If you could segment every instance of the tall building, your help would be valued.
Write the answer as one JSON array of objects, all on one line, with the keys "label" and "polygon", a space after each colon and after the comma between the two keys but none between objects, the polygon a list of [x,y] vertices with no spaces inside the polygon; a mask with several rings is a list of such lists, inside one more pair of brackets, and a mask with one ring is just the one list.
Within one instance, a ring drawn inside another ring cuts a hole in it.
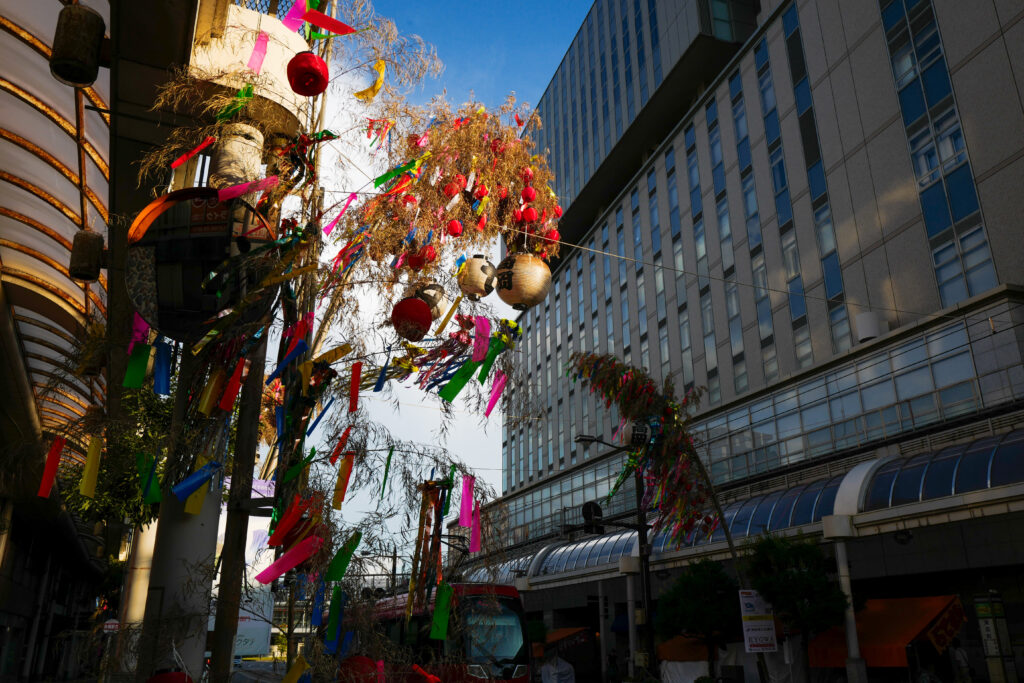
[{"label": "tall building", "polygon": [[[1022,348],[1021,183],[1024,179],[1024,27],[1020,5],[919,0],[708,2],[597,0],[538,105],[545,126],[539,134],[567,207],[560,230],[566,243],[547,301],[522,315],[521,361],[542,419],[506,422],[503,437],[504,495],[498,502],[509,552],[498,573],[504,579],[518,578],[528,604],[552,626],[599,626],[590,604],[600,589],[626,613],[617,559],[637,552],[634,532],[572,538],[560,534],[561,525],[578,523],[581,503],[601,500],[606,518],[633,510],[632,482],[606,501],[626,456],[601,457],[607,446],[574,443],[580,433],[611,439],[620,418],[564,374],[571,352],[611,353],[683,388],[706,387],[694,421],[703,456],[726,507],[723,521],[740,540],[766,530],[848,537],[855,592],[864,585],[869,596],[959,594],[965,605],[974,591],[1008,590],[1023,558],[1008,529],[1022,518],[1024,462],[1017,428],[1024,426]],[[670,583],[673,569],[698,556],[722,556],[723,532],[708,539],[694,534],[681,549],[654,537],[655,594]],[[983,667],[977,619],[968,609],[968,652]],[[895,533],[915,529],[910,545],[893,544]],[[823,516],[849,523],[823,529]],[[982,508],[1000,513],[979,522]]]}]

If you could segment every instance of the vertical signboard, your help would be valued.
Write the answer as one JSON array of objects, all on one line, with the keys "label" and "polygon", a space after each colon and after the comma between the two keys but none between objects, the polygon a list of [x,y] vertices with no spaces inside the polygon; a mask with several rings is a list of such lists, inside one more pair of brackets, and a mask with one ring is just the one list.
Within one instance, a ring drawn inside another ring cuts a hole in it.
[{"label": "vertical signboard", "polygon": [[756,590],[740,590],[739,594],[745,647],[746,653],[771,652],[777,652],[777,640],[773,613],[771,608],[764,600]]}]

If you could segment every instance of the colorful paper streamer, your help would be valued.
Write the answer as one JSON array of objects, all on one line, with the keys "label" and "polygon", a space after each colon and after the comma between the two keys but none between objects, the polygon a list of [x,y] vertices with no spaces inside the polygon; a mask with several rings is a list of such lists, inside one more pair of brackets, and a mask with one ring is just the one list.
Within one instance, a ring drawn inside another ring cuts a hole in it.
[{"label": "colorful paper streamer", "polygon": [[247,64],[247,68],[257,74],[261,72],[262,67],[267,51],[269,36],[265,31],[261,31],[258,36],[255,42],[254,47]]},{"label": "colorful paper streamer", "polygon": [[38,492],[38,497],[48,498],[55,480],[61,455],[66,443],[66,437],[56,437],[51,445],[46,458],[44,469]]},{"label": "colorful paper streamer", "polygon": [[233,409],[235,401],[240,390],[244,372],[248,361],[242,357],[238,362],[229,380],[218,405],[221,410],[230,411]]},{"label": "colorful paper streamer", "polygon": [[490,322],[488,318],[484,316],[475,316],[475,333],[473,349],[471,360],[475,362],[480,362],[485,360],[489,346],[490,332]]},{"label": "colorful paper streamer", "polygon": [[381,499],[385,495],[388,478],[392,457],[394,450],[394,445],[389,450],[386,460],[384,471],[383,478],[381,493]]},{"label": "colorful paper streamer", "polygon": [[323,543],[323,539],[316,536],[310,536],[297,544],[282,555],[273,563],[255,577],[257,581],[265,585],[270,583],[292,569],[308,559],[319,550]]},{"label": "colorful paper streamer", "polygon": [[298,683],[299,679],[306,671],[310,666],[305,659],[302,654],[298,654],[292,666],[283,678],[281,683]]},{"label": "colorful paper streamer", "polygon": [[215,142],[217,138],[214,136],[207,136],[201,143],[191,150],[180,156],[173,161],[170,166],[171,169],[175,169],[187,162]]},{"label": "colorful paper streamer", "polygon": [[315,456],[315,448],[312,448],[310,454],[306,457],[293,465],[287,470],[282,483],[287,483],[298,477],[312,462]]},{"label": "colorful paper streamer", "polygon": [[346,446],[352,426],[347,426],[330,457],[330,462],[333,466]]},{"label": "colorful paper streamer", "polygon": [[330,32],[338,36],[341,36],[356,32],[355,29],[343,23],[316,10],[307,10],[302,17],[304,21]]},{"label": "colorful paper streamer", "polygon": [[354,463],[354,452],[349,451],[345,454],[340,467],[336,485],[332,502],[332,507],[337,510],[340,510],[345,498]]},{"label": "colorful paper streamer", "polygon": [[148,344],[136,343],[129,358],[126,369],[122,386],[125,388],[141,388],[145,377],[149,362],[152,347]]},{"label": "colorful paper streamer", "polygon": [[285,356],[285,357],[266,380],[265,385],[269,386],[284,370],[285,368],[299,356],[308,350],[308,346],[305,341],[300,339],[293,350]]},{"label": "colorful paper streamer", "polygon": [[332,596],[329,611],[328,626],[325,636],[325,640],[329,642],[338,640],[339,633],[342,620],[342,614],[346,600],[346,596],[343,592],[341,586],[335,586],[332,592]]},{"label": "colorful paper streamer", "polygon": [[435,336],[441,337],[440,336],[454,315],[459,306],[463,297],[464,296],[460,293],[453,302],[445,316],[435,332]]},{"label": "colorful paper streamer", "polygon": [[82,471],[82,477],[80,483],[79,490],[81,495],[90,499],[94,497],[101,456],[103,445],[103,438],[97,435],[91,435],[87,451],[86,461]]},{"label": "colorful paper streamer", "polygon": [[136,464],[140,479],[140,488],[142,492],[143,500],[146,504],[152,504],[162,502],[162,497],[158,480],[157,481],[156,470],[157,460],[148,454],[140,453],[136,453]]},{"label": "colorful paper streamer", "polygon": [[260,192],[275,187],[279,181],[278,175],[274,175],[258,180],[238,184],[217,190],[218,201],[223,202],[246,194]]},{"label": "colorful paper streamer", "polygon": [[349,412],[355,412],[358,408],[359,384],[361,375],[362,365],[362,361],[358,361],[351,367],[351,375],[349,405]]},{"label": "colorful paper streamer", "polygon": [[344,215],[351,204],[357,197],[357,193],[352,192],[347,199],[344,206],[338,215],[326,227],[322,228],[325,235],[330,235],[342,216]]},{"label": "colorful paper streamer", "polygon": [[469,551],[472,553],[480,552],[481,548],[481,523],[480,502],[476,501],[473,512],[472,519],[472,525],[470,537]]},{"label": "colorful paper streamer", "polygon": [[311,620],[311,626],[316,628],[321,626],[323,621],[323,615],[324,595],[326,588],[325,584],[322,580],[317,582],[317,586],[314,592]]},{"label": "colorful paper streamer", "polygon": [[201,487],[210,481],[221,465],[217,462],[208,462],[170,489],[180,501],[184,501]]},{"label": "colorful paper streamer", "polygon": [[353,93],[354,97],[366,103],[372,102],[379,92],[383,84],[386,65],[384,61],[378,59],[372,68],[378,73],[374,83],[366,89]]},{"label": "colorful paper streamer", "polygon": [[171,362],[172,356],[172,350],[170,344],[163,342],[159,342],[154,345],[156,350],[153,368],[153,389],[155,394],[165,396],[170,395]]},{"label": "colorful paper streamer", "polygon": [[148,323],[135,311],[133,315],[132,329],[127,353],[131,354],[135,344],[138,342],[144,342],[148,339],[149,327]]},{"label": "colorful paper streamer", "polygon": [[339,581],[343,580],[345,573],[353,555],[361,540],[361,531],[355,531],[337,552],[326,570],[325,577],[326,581]]},{"label": "colorful paper streamer", "polygon": [[306,433],[309,437],[316,428],[324,416],[328,411],[335,400],[335,397],[332,397],[328,403],[326,404],[317,417],[311,424]]},{"label": "colorful paper streamer", "polygon": [[473,506],[473,498],[475,486],[475,477],[471,475],[464,475],[462,481],[462,494],[460,504],[460,508],[459,527],[470,527],[472,523]]},{"label": "colorful paper streamer", "polygon": [[448,633],[448,626],[453,589],[447,582],[443,582],[437,590],[435,601],[435,605],[429,638],[437,640],[446,640]]},{"label": "colorful paper streamer", "polygon": [[439,397],[450,403],[455,399],[475,372],[480,363],[470,360],[464,363],[454,374],[448,382],[439,392]]},{"label": "colorful paper streamer", "polygon": [[488,353],[481,366],[478,379],[481,384],[485,381],[498,355],[505,350],[506,345],[503,340],[496,338],[492,338],[490,342]]},{"label": "colorful paper streamer", "polygon": [[295,1],[288,13],[282,21],[283,26],[290,32],[296,31],[303,24],[303,16],[307,10],[307,4],[305,0],[295,0]]},{"label": "colorful paper streamer", "polygon": [[498,400],[499,400],[507,381],[507,377],[503,372],[498,371],[493,384],[491,393],[485,412],[485,417],[489,417]]}]

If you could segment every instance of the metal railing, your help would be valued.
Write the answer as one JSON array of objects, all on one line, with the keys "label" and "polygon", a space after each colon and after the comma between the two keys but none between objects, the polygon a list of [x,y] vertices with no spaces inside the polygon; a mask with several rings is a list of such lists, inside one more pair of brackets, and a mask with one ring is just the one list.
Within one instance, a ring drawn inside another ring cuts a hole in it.
[{"label": "metal railing", "polygon": [[234,0],[234,4],[260,13],[272,16],[282,19],[290,10],[295,0]]}]

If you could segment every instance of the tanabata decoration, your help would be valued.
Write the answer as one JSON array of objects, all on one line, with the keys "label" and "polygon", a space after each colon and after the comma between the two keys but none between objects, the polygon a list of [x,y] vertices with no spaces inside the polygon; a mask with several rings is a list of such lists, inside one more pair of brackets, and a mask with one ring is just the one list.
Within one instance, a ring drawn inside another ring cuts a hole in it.
[{"label": "tanabata decoration", "polygon": [[82,475],[79,487],[80,495],[92,499],[95,494],[95,490],[103,445],[103,438],[95,434],[90,436],[87,452],[86,461],[82,471]]},{"label": "tanabata decoration", "polygon": [[254,47],[247,64],[247,68],[257,74],[261,73],[262,66],[265,58],[269,40],[269,34],[262,30],[257,37]]},{"label": "tanabata decoration", "polygon": [[381,491],[381,498],[385,495],[387,483],[394,447],[392,446],[389,450],[386,460],[384,471],[382,484]]},{"label": "tanabata decoration", "polygon": [[469,548],[470,553],[480,552],[481,548],[481,522],[480,501],[476,501],[473,511]]},{"label": "tanabata decoration", "polygon": [[306,0],[296,0],[285,17],[282,21],[284,28],[289,32],[294,32],[302,25],[304,15],[307,10],[307,4]]},{"label": "tanabata decoration", "polygon": [[462,481],[462,492],[460,510],[459,526],[463,528],[472,526],[473,506],[472,508],[475,484],[475,477],[471,475],[464,475]]},{"label": "tanabata decoration", "polygon": [[309,428],[306,433],[307,437],[312,435],[313,432],[319,424],[325,413],[326,414],[335,400],[333,396],[329,402],[325,405],[315,420],[311,424]]},{"label": "tanabata decoration", "polygon": [[145,377],[149,362],[152,349],[150,345],[142,343],[136,343],[129,358],[122,385],[125,388],[141,388]]},{"label": "tanabata decoration", "polygon": [[485,411],[485,417],[488,417],[492,411],[500,397],[506,385],[507,377],[504,373],[499,371],[497,374],[493,383],[491,394]]},{"label": "tanabata decoration", "polygon": [[171,362],[172,352],[171,346],[165,342],[159,342],[154,345],[156,351],[154,359],[153,372],[153,390],[155,394],[166,396],[170,395]]},{"label": "tanabata decoration", "polygon": [[343,580],[345,573],[353,555],[361,540],[361,532],[355,530],[337,552],[326,570],[325,579],[328,581],[339,581]]},{"label": "tanabata decoration", "polygon": [[302,354],[308,350],[308,346],[304,340],[300,339],[295,346],[294,349],[285,356],[274,371],[266,378],[265,385],[270,385],[273,380],[277,379],[287,366]]},{"label": "tanabata decoration", "polygon": [[453,593],[452,587],[448,583],[444,582],[438,588],[435,600],[435,605],[429,637],[436,640],[447,640],[448,629],[451,601]]},{"label": "tanabata decoration", "polygon": [[304,500],[296,493],[293,498],[292,502],[279,519],[268,541],[269,547],[274,547],[282,545],[284,539],[312,504],[312,499]]},{"label": "tanabata decoration", "polygon": [[332,507],[337,510],[341,510],[341,506],[345,499],[348,485],[354,465],[355,452],[349,451],[345,455],[340,466],[336,485],[332,502]]},{"label": "tanabata decoration", "polygon": [[218,405],[221,410],[230,411],[232,410],[243,380],[243,375],[249,362],[245,358],[240,358],[233,371]]},{"label": "tanabata decoration", "polygon": [[220,468],[222,466],[217,462],[208,462],[173,487],[172,491],[179,500],[184,501],[201,487],[209,482]]},{"label": "tanabata decoration", "polygon": [[328,641],[337,641],[341,626],[342,620],[342,614],[346,600],[346,596],[343,592],[341,586],[335,586],[332,592],[332,596],[330,605],[327,631],[324,638]]},{"label": "tanabata decoration", "polygon": [[309,97],[319,95],[325,91],[329,83],[328,67],[322,58],[310,51],[297,53],[289,62],[287,68],[287,75],[290,86],[294,92],[300,95]]},{"label": "tanabata decoration", "polygon": [[261,192],[272,188],[278,184],[279,178],[276,174],[262,179],[238,184],[223,188],[217,190],[217,197],[219,201],[224,202],[247,194]]},{"label": "tanabata decoration", "polygon": [[251,84],[246,84],[240,89],[231,102],[224,106],[216,116],[216,120],[220,123],[226,122],[240,112],[254,97],[254,86]]},{"label": "tanabata decoration", "polygon": [[218,406],[226,384],[228,380],[227,374],[221,365],[213,368],[209,377],[200,395],[197,406],[197,411],[204,416],[210,417]]},{"label": "tanabata decoration", "polygon": [[404,338],[414,342],[421,340],[429,330],[432,320],[430,306],[424,301],[416,297],[408,297],[395,304],[391,316],[392,323],[397,333]]},{"label": "tanabata decoration", "polygon": [[324,540],[316,536],[310,536],[297,544],[283,554],[273,563],[255,577],[257,581],[265,585],[270,583],[288,571],[303,563],[319,550]]},{"label": "tanabata decoration", "polygon": [[191,150],[178,157],[171,163],[170,168],[175,169],[184,164],[215,142],[217,138],[214,136],[207,136],[201,143]]},{"label": "tanabata decoration", "polygon": [[476,316],[475,321],[475,335],[472,355],[471,359],[475,362],[480,362],[485,360],[488,351],[490,330],[490,320],[484,316]]},{"label": "tanabata decoration", "polygon": [[643,504],[658,511],[653,526],[655,531],[666,531],[673,542],[680,543],[697,527],[711,529],[717,522],[716,518],[705,514],[706,505],[715,503],[710,494],[710,479],[698,455],[690,432],[691,418],[688,411],[699,397],[699,393],[691,390],[680,400],[675,397],[673,386],[667,381],[661,390],[644,370],[627,365],[613,356],[578,352],[571,355],[568,373],[573,381],[580,381],[603,399],[606,406],[616,405],[622,419],[645,426],[651,436],[647,444],[633,449],[622,472],[609,494],[609,498],[615,495],[622,483],[640,472],[644,482]]},{"label": "tanabata decoration", "polygon": [[498,266],[496,273],[496,289],[499,297],[507,304],[520,311],[525,310],[543,301],[546,297],[551,284],[551,275],[549,267],[542,259],[528,252],[510,254]]},{"label": "tanabata decoration", "polygon": [[477,301],[482,297],[489,295],[494,289],[496,281],[496,270],[494,266],[485,256],[478,254],[470,258],[460,267],[457,279],[462,294],[471,301]]},{"label": "tanabata decoration", "polygon": [[353,93],[354,97],[366,103],[372,102],[379,92],[384,82],[385,64],[383,60],[378,59],[374,64],[373,68],[377,75],[374,83],[367,88],[363,90]]},{"label": "tanabata decoration", "polygon": [[298,654],[295,659],[293,665],[282,679],[281,683],[298,683],[300,678],[310,667],[302,654]]},{"label": "tanabata decoration", "polygon": [[313,448],[308,456],[293,465],[287,470],[282,483],[287,483],[300,476],[305,469],[312,463],[315,457],[315,448]]},{"label": "tanabata decoration", "polygon": [[38,497],[48,498],[57,474],[60,458],[66,443],[66,437],[56,437],[52,443],[47,455],[45,462],[43,474],[38,492]]},{"label": "tanabata decoration", "polygon": [[310,625],[316,628],[322,626],[323,617],[324,595],[326,588],[325,584],[322,580],[317,582],[317,586],[314,592],[311,618]]},{"label": "tanabata decoration", "polygon": [[347,443],[351,430],[352,426],[347,426],[335,447],[330,457],[330,462],[333,466],[344,449]]},{"label": "tanabata decoration", "polygon": [[341,36],[356,32],[355,29],[343,23],[316,10],[307,10],[303,16],[303,20],[338,36]]},{"label": "tanabata decoration", "polygon": [[142,453],[136,453],[136,464],[140,479],[140,488],[142,492],[143,501],[148,504],[159,503],[162,499],[159,482],[156,473],[157,460],[152,456]]}]

